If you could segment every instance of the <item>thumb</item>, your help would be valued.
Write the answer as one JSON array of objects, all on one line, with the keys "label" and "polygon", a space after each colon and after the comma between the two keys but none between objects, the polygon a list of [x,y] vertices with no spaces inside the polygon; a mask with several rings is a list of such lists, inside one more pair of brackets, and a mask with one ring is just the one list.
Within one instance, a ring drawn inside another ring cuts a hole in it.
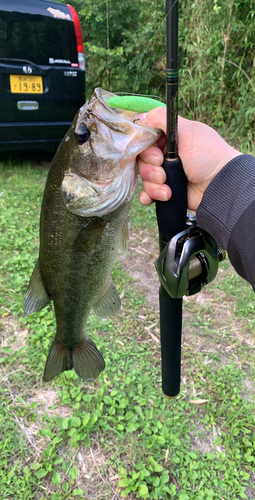
[{"label": "thumb", "polygon": [[166,132],[166,108],[161,106],[159,106],[145,114],[142,114],[137,117],[140,118],[141,122],[140,124],[146,126],[156,129],[161,129],[165,134]]}]

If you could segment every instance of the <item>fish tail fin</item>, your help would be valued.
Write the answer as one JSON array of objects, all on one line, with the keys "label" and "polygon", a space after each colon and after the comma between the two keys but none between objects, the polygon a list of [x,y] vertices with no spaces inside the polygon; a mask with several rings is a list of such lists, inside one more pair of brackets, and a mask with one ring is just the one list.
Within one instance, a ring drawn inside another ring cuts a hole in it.
[{"label": "fish tail fin", "polygon": [[43,379],[46,383],[58,375],[67,370],[74,369],[78,376],[82,377],[85,380],[89,380],[97,378],[104,369],[105,365],[103,358],[93,342],[88,336],[83,341],[76,345],[71,349],[60,344],[55,340],[53,341],[46,363]]},{"label": "fish tail fin", "polygon": [[103,358],[95,345],[89,337],[86,337],[83,341],[76,345],[72,350],[72,360],[74,369],[78,376],[82,377],[85,380],[92,380],[96,379],[99,375],[105,368],[105,363]]},{"label": "fish tail fin", "polygon": [[63,371],[73,369],[72,355],[70,349],[60,344],[55,340],[54,340],[51,346],[46,363],[44,373],[43,379],[46,383],[51,380],[58,375],[60,375]]}]

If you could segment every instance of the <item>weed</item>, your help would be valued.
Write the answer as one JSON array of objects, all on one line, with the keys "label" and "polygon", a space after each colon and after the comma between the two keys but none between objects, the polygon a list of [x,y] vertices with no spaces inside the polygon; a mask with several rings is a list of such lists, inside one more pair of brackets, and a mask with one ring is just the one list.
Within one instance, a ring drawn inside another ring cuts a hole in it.
[{"label": "weed", "polygon": [[232,500],[254,498],[255,437],[254,432],[254,347],[253,293],[248,285],[236,276],[227,260],[215,280],[202,294],[184,300],[184,314],[182,381],[181,394],[174,400],[166,400],[161,391],[160,352],[157,306],[148,308],[145,298],[147,294],[144,280],[142,292],[133,274],[137,266],[144,277],[143,266],[153,269],[153,257],[150,252],[157,238],[155,215],[152,208],[145,211],[135,202],[131,212],[132,224],[132,247],[145,246],[149,252],[130,254],[115,264],[113,278],[122,297],[123,308],[115,317],[101,321],[91,315],[87,331],[105,358],[106,369],[95,382],[89,384],[80,380],[73,370],[64,373],[50,384],[44,384],[41,379],[48,351],[55,334],[55,317],[51,304],[37,314],[23,315],[23,297],[38,254],[38,224],[45,172],[25,166],[14,167],[3,164],[0,170],[3,194],[0,199],[1,235],[1,286],[1,330],[0,369],[1,426],[0,467],[1,492],[3,500],[57,500],[129,498],[195,500]]}]

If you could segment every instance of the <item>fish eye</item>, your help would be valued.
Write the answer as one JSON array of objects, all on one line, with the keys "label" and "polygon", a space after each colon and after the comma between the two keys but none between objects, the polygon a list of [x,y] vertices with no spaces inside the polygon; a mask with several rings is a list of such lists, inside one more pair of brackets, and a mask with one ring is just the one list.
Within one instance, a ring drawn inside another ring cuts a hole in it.
[{"label": "fish eye", "polygon": [[79,144],[83,144],[88,140],[90,136],[90,132],[89,129],[82,125],[75,130],[74,134],[76,139]]}]

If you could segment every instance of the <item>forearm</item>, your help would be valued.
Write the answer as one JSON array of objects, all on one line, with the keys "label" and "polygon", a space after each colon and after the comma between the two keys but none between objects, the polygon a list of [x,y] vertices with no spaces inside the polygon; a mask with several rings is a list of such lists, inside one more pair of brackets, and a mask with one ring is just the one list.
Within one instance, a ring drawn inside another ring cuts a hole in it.
[{"label": "forearm", "polygon": [[197,210],[197,220],[199,225],[210,233],[221,247],[227,250],[230,260],[236,271],[255,288],[255,158],[250,155],[240,155],[229,162],[225,166],[216,176],[209,185],[205,191],[201,202]]}]

